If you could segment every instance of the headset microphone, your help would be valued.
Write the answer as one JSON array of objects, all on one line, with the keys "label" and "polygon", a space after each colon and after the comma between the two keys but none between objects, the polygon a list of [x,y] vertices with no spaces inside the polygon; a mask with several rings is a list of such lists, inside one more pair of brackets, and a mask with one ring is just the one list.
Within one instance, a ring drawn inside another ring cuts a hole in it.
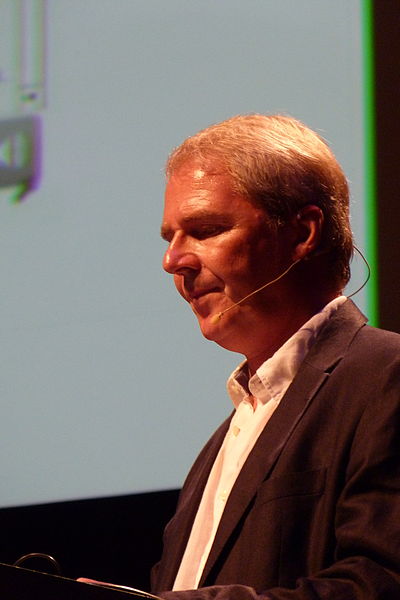
[{"label": "headset microphone", "polygon": [[263,285],[244,297],[242,299],[228,307],[228,308],[220,312],[213,316],[212,316],[210,320],[212,324],[216,324],[220,320],[224,314],[233,308],[239,305],[252,296],[278,281],[286,275],[296,264],[300,262],[304,258],[300,258],[295,261],[283,272],[279,276]]},{"label": "headset microphone", "polygon": [[[252,296],[257,293],[280,280],[283,277],[299,262],[302,260],[307,260],[311,257],[308,255],[300,258],[295,261],[282,273],[277,277],[271,281],[263,285],[259,288],[247,295],[236,303],[233,304],[226,309],[212,316],[210,320],[212,324],[216,324],[220,320],[224,314],[233,308],[239,305]],[[353,248],[359,255],[362,259],[367,269],[367,275],[364,281],[361,286],[356,289],[357,290],[347,296],[347,298],[351,298],[364,288],[368,282],[370,278],[371,274],[371,269],[369,264],[366,258],[362,252],[358,247],[354,245]]]}]

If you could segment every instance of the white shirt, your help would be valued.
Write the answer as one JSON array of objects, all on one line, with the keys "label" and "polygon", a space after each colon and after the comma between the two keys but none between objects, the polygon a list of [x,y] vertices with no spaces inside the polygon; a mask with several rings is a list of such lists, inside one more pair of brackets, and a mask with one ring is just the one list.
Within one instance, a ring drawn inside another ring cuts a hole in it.
[{"label": "white shirt", "polygon": [[345,296],[340,296],[329,303],[308,321],[270,358],[262,364],[247,383],[246,362],[238,366],[228,379],[227,389],[236,410],[210,473],[192,528],[190,536],[172,590],[196,589],[208,557],[229,495],[243,465],[261,433],[292,381],[321,328],[340,304],[346,300]]}]

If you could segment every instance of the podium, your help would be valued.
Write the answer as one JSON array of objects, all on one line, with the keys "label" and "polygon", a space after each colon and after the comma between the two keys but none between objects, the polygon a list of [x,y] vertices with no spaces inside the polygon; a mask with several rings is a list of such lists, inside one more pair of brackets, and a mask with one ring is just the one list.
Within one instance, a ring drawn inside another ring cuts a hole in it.
[{"label": "podium", "polygon": [[104,586],[99,586],[77,581],[56,575],[52,575],[23,568],[0,563],[0,600],[133,600],[136,596],[136,600],[154,600],[155,596],[139,590],[132,591]]}]

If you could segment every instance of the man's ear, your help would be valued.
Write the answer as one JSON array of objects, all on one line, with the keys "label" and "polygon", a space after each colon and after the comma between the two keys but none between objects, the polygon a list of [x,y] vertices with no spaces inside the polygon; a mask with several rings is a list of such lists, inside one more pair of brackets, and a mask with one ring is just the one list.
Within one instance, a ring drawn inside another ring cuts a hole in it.
[{"label": "man's ear", "polygon": [[295,241],[293,253],[293,260],[304,259],[313,254],[318,249],[321,240],[324,217],[322,210],[316,205],[309,204],[301,208],[292,219],[292,226],[295,233]]}]

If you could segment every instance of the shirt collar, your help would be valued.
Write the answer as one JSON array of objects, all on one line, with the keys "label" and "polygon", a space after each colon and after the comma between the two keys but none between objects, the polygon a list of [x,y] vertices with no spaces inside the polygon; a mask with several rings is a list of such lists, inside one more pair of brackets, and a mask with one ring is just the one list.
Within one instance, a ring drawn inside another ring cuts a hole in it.
[{"label": "shirt collar", "polygon": [[346,296],[339,296],[330,302],[319,312],[310,319],[294,334],[268,359],[260,366],[252,377],[248,379],[247,361],[242,362],[232,373],[227,382],[227,390],[235,408],[251,393],[255,397],[263,404],[272,399],[280,400],[293,380],[301,364],[324,324],[342,303],[346,300]]}]

